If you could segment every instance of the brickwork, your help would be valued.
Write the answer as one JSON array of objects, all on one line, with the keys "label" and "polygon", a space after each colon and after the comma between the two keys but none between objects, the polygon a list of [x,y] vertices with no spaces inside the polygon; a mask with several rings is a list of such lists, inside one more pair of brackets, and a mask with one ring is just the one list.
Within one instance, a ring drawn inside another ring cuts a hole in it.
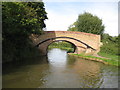
[{"label": "brickwork", "polygon": [[[44,34],[39,36],[35,35],[31,35],[31,37],[30,37],[32,40],[34,44],[35,45],[39,45],[39,49],[44,53],[42,54],[45,54],[46,56],[47,50],[48,45],[55,41],[56,40],[57,42],[57,40],[61,41],[59,40],[63,41],[62,40],[70,42],[76,46],[75,54],[76,53],[83,53],[83,52],[87,54],[94,54],[98,52],[99,52],[101,43],[100,40],[100,35],[93,34],[81,32],[71,31],[45,31]],[[52,40],[49,40],[50,39]],[[44,43],[41,43],[42,42]]]}]

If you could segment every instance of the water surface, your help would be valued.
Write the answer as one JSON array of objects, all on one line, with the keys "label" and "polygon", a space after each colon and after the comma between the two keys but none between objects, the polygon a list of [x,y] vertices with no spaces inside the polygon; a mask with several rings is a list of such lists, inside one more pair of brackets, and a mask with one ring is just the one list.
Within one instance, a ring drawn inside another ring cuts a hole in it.
[{"label": "water surface", "polygon": [[4,65],[3,70],[3,88],[118,88],[118,68],[115,66],[111,66],[105,65],[99,62],[90,61],[88,60],[82,59],[78,57],[68,55],[67,52],[67,51],[55,48],[48,51],[48,57],[43,56],[41,57],[37,57],[31,60],[31,59],[24,62]]}]

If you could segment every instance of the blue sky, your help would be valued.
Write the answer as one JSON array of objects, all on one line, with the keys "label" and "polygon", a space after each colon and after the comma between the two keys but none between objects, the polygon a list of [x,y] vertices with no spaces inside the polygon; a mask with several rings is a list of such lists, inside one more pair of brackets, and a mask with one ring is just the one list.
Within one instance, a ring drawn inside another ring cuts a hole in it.
[{"label": "blue sky", "polygon": [[78,16],[79,15],[85,12],[86,10],[86,12],[90,12],[91,14],[96,15],[101,19],[103,20],[103,24],[105,25],[105,33],[108,33],[113,36],[117,36],[118,34],[118,2],[116,1],[112,2],[114,1],[107,2],[109,1],[105,2],[94,2],[96,1],[88,2],[72,1],[60,2],[59,0],[57,1],[53,1],[55,0],[49,1],[43,0],[44,4],[45,2],[45,6],[46,12],[49,14],[47,15],[49,19],[45,21],[47,27],[46,28],[47,31],[58,31],[56,30],[62,31],[66,31],[70,25],[74,23],[77,20]]}]

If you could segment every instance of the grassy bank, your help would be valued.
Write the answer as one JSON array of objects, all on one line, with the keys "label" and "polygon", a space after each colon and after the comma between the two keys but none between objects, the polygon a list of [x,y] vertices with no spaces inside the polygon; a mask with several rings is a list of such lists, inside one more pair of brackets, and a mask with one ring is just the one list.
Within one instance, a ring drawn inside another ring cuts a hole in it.
[{"label": "grassy bank", "polygon": [[120,66],[119,59],[119,55],[112,54],[102,53],[104,52],[99,52],[98,55],[108,58],[111,58],[109,59],[108,59],[108,63],[110,63],[112,65]]},{"label": "grassy bank", "polygon": [[116,66],[120,66],[120,64],[118,64],[118,56],[117,55],[113,55],[102,53],[100,53],[98,54],[104,57],[108,57],[107,58],[103,58],[90,55],[78,54],[70,54],[73,55],[81,57],[79,58],[84,58],[85,59],[97,61],[102,62],[102,63]]}]

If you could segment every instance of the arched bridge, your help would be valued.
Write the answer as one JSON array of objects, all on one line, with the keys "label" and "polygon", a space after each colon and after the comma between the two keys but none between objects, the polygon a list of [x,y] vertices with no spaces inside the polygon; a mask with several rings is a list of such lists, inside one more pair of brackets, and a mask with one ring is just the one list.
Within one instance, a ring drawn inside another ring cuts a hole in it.
[{"label": "arched bridge", "polygon": [[91,54],[95,54],[99,52],[100,48],[100,43],[101,45],[100,39],[100,35],[99,35],[88,33],[73,31],[45,31],[44,34],[43,34],[39,36],[35,35],[31,35],[31,37],[30,37],[32,40],[35,46],[39,48],[42,52],[43,55],[46,55],[47,53],[47,49],[50,44],[56,41],[64,41],[68,42],[72,44],[76,47],[74,51],[76,51],[73,53],[81,54],[79,53]]}]

